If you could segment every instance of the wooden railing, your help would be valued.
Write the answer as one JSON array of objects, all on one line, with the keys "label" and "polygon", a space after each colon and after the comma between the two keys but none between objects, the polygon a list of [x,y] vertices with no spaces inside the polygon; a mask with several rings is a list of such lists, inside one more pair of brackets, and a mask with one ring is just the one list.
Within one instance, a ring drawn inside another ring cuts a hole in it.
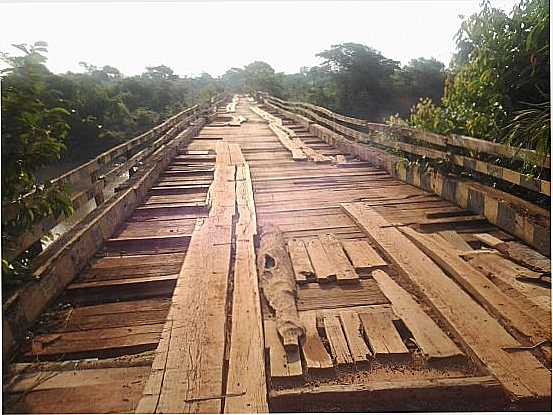
[{"label": "wooden railing", "polygon": [[306,123],[322,125],[354,141],[365,143],[389,150],[394,150],[428,159],[444,161],[463,169],[505,181],[540,194],[550,197],[550,181],[530,176],[504,166],[504,162],[513,160],[538,166],[546,170],[550,169],[550,155],[541,155],[535,151],[460,135],[444,136],[413,128],[406,128],[373,123],[335,113],[325,108],[306,103],[285,101],[264,93],[258,93],[257,97],[267,105],[290,115],[301,116]]},{"label": "wooden railing", "polygon": [[[94,200],[97,208],[103,204],[106,197],[113,193],[114,184],[124,175],[132,176],[134,169],[146,158],[163,145],[175,138],[179,132],[210,111],[225,100],[226,96],[218,95],[205,104],[195,105],[180,112],[148,131],[99,155],[95,158],[73,169],[51,181],[51,185],[68,192],[75,213],[85,205]],[[3,256],[11,260],[18,256],[34,244],[39,242],[49,231],[69,218],[63,216],[57,217],[51,216],[43,219],[5,247],[6,251]],[[2,214],[8,217],[15,217],[13,206],[2,206]],[[33,198],[33,192],[24,196],[24,198]]]}]

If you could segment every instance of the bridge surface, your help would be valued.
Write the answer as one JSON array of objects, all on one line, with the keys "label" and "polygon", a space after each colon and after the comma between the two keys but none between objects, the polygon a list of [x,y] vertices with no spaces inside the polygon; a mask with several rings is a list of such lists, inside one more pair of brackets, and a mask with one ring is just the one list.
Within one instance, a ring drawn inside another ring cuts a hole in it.
[{"label": "bridge surface", "polygon": [[550,287],[520,280],[537,278],[541,275],[491,247],[517,240],[480,216],[391,176],[385,171],[331,146],[285,115],[242,96],[207,125],[174,158],[138,206],[42,316],[20,348],[4,386],[5,408],[8,412],[49,413],[109,412],[167,413],[300,411],[455,410],[548,409],[551,397],[551,349],[550,296]]}]

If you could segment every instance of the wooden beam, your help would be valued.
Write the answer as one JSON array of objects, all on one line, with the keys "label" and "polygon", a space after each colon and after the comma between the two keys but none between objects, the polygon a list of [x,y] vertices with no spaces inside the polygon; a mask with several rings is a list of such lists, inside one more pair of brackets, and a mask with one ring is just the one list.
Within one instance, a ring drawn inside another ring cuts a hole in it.
[{"label": "wooden beam", "polygon": [[379,270],[375,270],[372,275],[387,298],[391,301],[394,311],[403,321],[413,335],[417,345],[425,357],[430,360],[436,359],[453,358],[464,355],[455,344],[425,312],[419,304],[402,288],[383,271]]},{"label": "wooden beam", "polygon": [[425,296],[434,309],[444,320],[475,358],[482,362],[501,383],[511,396],[519,398],[532,398],[539,397],[546,398],[551,396],[551,374],[529,351],[521,351],[517,353],[509,353],[502,348],[510,346],[515,348],[520,345],[501,325],[465,292],[396,228],[390,227],[388,222],[372,209],[367,208],[361,203],[342,204],[344,209],[379,247],[391,258],[394,264]]},{"label": "wooden beam", "polygon": [[452,250],[444,249],[440,243],[428,235],[421,234],[410,228],[406,227],[399,230],[411,239],[416,246],[443,268],[446,272],[481,304],[493,316],[519,332],[534,344],[551,337],[551,331],[541,326],[540,322],[536,321],[532,316],[528,315],[521,309],[493,283],[481,273],[457,255]]}]

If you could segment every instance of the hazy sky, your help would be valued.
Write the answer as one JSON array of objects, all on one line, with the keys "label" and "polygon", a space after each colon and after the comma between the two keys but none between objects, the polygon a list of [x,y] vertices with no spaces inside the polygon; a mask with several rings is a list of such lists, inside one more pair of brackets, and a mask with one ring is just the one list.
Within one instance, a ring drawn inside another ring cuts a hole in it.
[{"label": "hazy sky", "polygon": [[[432,56],[448,64],[454,49],[453,37],[459,27],[459,15],[469,15],[479,10],[479,0],[304,1],[289,1],[267,2],[247,1],[115,2],[100,1],[92,2],[8,2],[1,0],[0,5],[0,51],[14,52],[11,43],[31,43],[38,40],[49,42],[48,66],[53,72],[80,71],[79,60],[99,66],[108,64],[116,67],[127,75],[141,74],[146,66],[165,64],[181,75],[195,75],[205,71],[217,77],[231,67],[241,67],[255,60],[265,61],[278,71],[289,73],[297,72],[302,66],[312,66],[321,62],[314,54],[329,48],[333,44],[348,42],[363,43],[380,51],[387,57],[406,63],[412,58]],[[491,0],[495,6],[510,11],[517,0]]]}]

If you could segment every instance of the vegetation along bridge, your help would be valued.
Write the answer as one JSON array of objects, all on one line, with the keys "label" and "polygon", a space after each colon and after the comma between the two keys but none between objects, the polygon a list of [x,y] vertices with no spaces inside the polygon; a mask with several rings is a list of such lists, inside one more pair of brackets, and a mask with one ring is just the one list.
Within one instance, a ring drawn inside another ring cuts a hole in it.
[{"label": "vegetation along bridge", "polygon": [[161,413],[303,411],[462,410],[549,409],[551,400],[550,212],[515,195],[487,185],[489,177],[537,195],[550,196],[550,182],[531,178],[501,166],[501,158],[529,160],[549,170],[550,160],[508,146],[460,136],[444,136],[366,122],[305,103],[286,102],[259,92],[256,96],[217,96],[209,105],[191,107],[144,134],[63,175],[55,184],[70,184],[72,202],[77,211],[70,226],[60,218],[44,219],[9,248],[14,258],[51,231],[58,237],[33,260],[35,280],[14,293],[3,305],[4,409],[9,412],[118,412]]}]

